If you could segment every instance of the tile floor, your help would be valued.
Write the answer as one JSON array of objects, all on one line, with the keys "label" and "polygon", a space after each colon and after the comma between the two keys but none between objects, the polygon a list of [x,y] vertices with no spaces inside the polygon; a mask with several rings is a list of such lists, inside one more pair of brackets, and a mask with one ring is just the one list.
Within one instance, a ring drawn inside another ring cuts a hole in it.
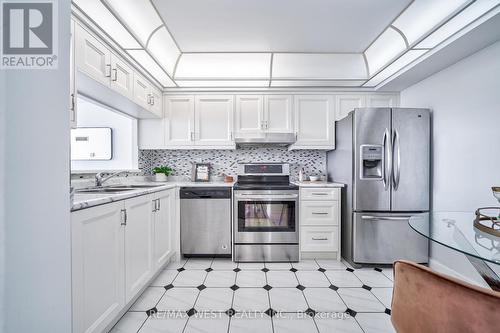
[{"label": "tile floor", "polygon": [[375,268],[354,269],[341,262],[330,260],[305,260],[298,263],[234,263],[227,259],[191,259],[169,264],[114,327],[111,333],[149,333],[170,332],[175,333],[244,332],[275,333],[288,332],[307,333],[311,332],[362,333],[385,333],[394,332],[390,319],[390,308],[392,293],[392,270]]}]

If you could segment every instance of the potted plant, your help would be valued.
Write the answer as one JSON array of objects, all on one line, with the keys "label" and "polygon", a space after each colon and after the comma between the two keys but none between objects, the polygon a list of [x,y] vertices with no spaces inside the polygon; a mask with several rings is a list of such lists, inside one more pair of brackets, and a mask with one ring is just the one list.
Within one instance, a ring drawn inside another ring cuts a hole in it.
[{"label": "potted plant", "polygon": [[155,181],[163,182],[167,181],[167,177],[172,171],[172,169],[170,167],[166,166],[158,166],[153,169],[153,173],[155,174]]}]

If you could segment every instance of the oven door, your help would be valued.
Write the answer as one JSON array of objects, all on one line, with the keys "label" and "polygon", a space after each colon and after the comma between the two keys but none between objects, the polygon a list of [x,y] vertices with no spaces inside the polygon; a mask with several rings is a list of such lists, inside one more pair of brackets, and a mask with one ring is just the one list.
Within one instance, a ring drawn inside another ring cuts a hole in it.
[{"label": "oven door", "polygon": [[298,191],[235,191],[234,210],[234,243],[268,244],[273,243],[289,243],[294,244],[298,243]]}]

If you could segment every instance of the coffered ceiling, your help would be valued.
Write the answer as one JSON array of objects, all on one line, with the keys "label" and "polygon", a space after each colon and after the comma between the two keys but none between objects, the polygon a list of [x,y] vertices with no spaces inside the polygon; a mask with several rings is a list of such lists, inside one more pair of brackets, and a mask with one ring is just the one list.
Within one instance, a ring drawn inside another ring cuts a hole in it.
[{"label": "coffered ceiling", "polygon": [[73,0],[74,4],[166,88],[243,87],[359,87],[378,88],[385,82],[444,44],[450,38],[490,15],[500,15],[500,0],[266,0]]}]

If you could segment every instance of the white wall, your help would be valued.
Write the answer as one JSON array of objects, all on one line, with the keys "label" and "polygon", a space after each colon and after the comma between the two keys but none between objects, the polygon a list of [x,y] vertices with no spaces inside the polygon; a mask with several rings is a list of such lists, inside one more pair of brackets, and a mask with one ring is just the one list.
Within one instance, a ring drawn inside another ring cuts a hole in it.
[{"label": "white wall", "polygon": [[12,333],[25,332],[39,332],[66,333],[71,332],[71,287],[69,189],[69,49],[70,27],[70,0],[58,0],[53,3],[58,9],[58,30],[59,64],[57,70],[10,70],[6,72],[6,128],[4,133],[6,138],[5,160],[5,248],[5,310],[6,332]]},{"label": "white wall", "polygon": [[[434,211],[473,211],[479,207],[500,205],[492,195],[491,186],[500,186],[500,41],[447,68],[401,92],[401,105],[409,107],[427,107],[433,110],[433,196],[432,203]],[[432,246],[431,257],[472,278],[477,278],[477,274],[470,271],[470,266],[463,257],[450,253],[449,250]]]},{"label": "white wall", "polygon": [[5,77],[4,72],[0,70],[0,332],[4,332],[4,308],[5,306],[4,301],[5,299],[4,295],[5,267],[4,255],[5,251],[5,239],[4,235],[5,229],[4,212],[5,214],[4,203],[5,198],[4,195],[4,189],[5,185],[4,181],[5,157],[5,106]]},{"label": "white wall", "polygon": [[108,127],[112,128],[112,136],[113,156],[111,160],[103,161],[71,161],[71,167],[72,172],[95,170],[135,170],[138,168],[137,125],[137,120],[119,112],[115,111],[86,99],[78,98],[77,103],[77,123],[78,127]]}]

